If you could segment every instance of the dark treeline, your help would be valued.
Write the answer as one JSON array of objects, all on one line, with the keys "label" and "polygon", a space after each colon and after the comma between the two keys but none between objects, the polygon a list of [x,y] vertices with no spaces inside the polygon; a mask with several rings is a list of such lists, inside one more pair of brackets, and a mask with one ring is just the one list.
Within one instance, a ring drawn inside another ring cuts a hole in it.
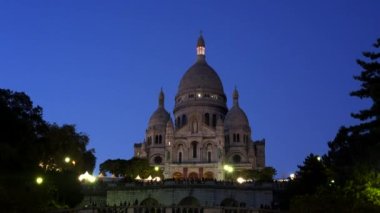
[{"label": "dark treeline", "polygon": [[303,164],[299,166],[295,179],[290,182],[288,189],[282,196],[281,208],[286,209],[290,209],[290,212],[380,212],[380,50],[380,38],[374,45],[376,52],[363,52],[364,60],[357,60],[358,64],[362,69],[361,73],[353,78],[361,82],[361,87],[357,90],[350,93],[350,95],[362,99],[367,99],[371,100],[371,105],[369,109],[364,109],[357,113],[352,113],[351,116],[359,120],[359,124],[351,126],[342,126],[339,130],[334,140],[328,143],[329,151],[321,158],[312,154],[306,157]]},{"label": "dark treeline", "polygon": [[[0,207],[2,212],[43,212],[51,210],[55,208],[72,207],[79,203],[82,199],[81,188],[78,178],[79,174],[88,171],[93,171],[95,164],[94,149],[87,150],[89,139],[87,135],[83,133],[78,133],[74,125],[63,125],[51,124],[43,119],[42,107],[34,106],[29,96],[22,92],[16,92],[6,89],[0,89],[0,168],[1,172],[0,179]],[[40,176],[39,183],[36,179]]]}]

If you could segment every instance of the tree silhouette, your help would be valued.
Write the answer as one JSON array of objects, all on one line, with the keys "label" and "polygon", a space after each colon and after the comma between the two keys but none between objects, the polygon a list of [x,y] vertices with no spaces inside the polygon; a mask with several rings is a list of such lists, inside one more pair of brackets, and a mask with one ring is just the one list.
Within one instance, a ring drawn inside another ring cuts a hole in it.
[{"label": "tree silhouette", "polygon": [[[89,139],[84,133],[78,133],[73,125],[67,125],[59,126],[55,124],[50,124],[43,119],[42,108],[38,106],[34,106],[29,96],[22,92],[16,92],[6,89],[0,89],[0,168],[1,172],[0,179],[0,201],[1,211],[8,212],[44,212],[52,208],[59,206],[73,206],[80,201],[81,197],[80,187],[77,178],[80,173],[86,170],[90,171],[94,168],[95,162],[94,150],[86,150]],[[39,185],[35,182],[37,176],[41,176],[44,180],[43,184]],[[64,162],[65,156],[69,156],[74,161]]]}]

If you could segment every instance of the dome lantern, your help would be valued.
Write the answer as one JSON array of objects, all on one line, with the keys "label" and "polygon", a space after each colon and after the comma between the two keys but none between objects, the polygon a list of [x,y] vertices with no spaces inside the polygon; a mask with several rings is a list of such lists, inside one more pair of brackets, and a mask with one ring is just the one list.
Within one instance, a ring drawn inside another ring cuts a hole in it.
[{"label": "dome lantern", "polygon": [[162,88],[161,88],[159,96],[159,107],[163,107],[162,108],[164,107],[164,94]]},{"label": "dome lantern", "polygon": [[203,59],[204,61],[205,57],[205,42],[203,38],[202,33],[201,33],[199,38],[198,38],[196,50],[197,50],[197,54],[198,60],[202,60]]},{"label": "dome lantern", "polygon": [[238,105],[239,94],[237,89],[235,85],[235,87],[233,93],[233,106],[238,106],[239,104]]}]

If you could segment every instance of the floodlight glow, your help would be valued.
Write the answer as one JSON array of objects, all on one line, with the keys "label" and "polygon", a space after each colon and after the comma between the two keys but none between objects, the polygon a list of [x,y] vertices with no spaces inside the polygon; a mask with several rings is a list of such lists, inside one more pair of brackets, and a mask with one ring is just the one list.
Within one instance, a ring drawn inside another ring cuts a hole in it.
[{"label": "floodlight glow", "polygon": [[223,169],[228,172],[231,173],[235,170],[234,169],[232,166],[228,165],[224,165]]},{"label": "floodlight glow", "polygon": [[293,173],[292,172],[289,176],[291,180],[295,179],[295,174]]},{"label": "floodlight glow", "polygon": [[71,159],[69,158],[71,157],[65,157],[64,161],[67,163],[69,163]]},{"label": "floodlight glow", "polygon": [[321,161],[321,157],[319,156],[317,156],[317,160],[320,161]]},{"label": "floodlight glow", "polygon": [[36,183],[39,185],[41,185],[43,182],[43,178],[41,177],[37,177],[36,179]]},{"label": "floodlight glow", "polygon": [[161,178],[157,176],[158,177],[153,178],[152,180],[157,182],[161,181]]},{"label": "floodlight glow", "polygon": [[78,179],[80,180],[78,181],[84,181],[82,180],[87,181],[91,183],[94,183],[96,181],[96,177],[91,175],[86,171],[85,173],[80,175]]},{"label": "floodlight glow", "polygon": [[245,178],[239,177],[238,176],[237,181],[240,185],[241,184],[247,181],[248,180],[243,179]]}]

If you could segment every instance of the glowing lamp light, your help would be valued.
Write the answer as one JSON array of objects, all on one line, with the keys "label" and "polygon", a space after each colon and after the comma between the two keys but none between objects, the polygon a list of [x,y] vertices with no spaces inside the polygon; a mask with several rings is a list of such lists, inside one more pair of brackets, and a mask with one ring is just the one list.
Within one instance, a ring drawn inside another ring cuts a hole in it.
[{"label": "glowing lamp light", "polygon": [[157,176],[158,177],[156,177],[151,180],[158,182],[162,181],[161,180],[161,178]]},{"label": "glowing lamp light", "polygon": [[234,169],[232,166],[228,165],[224,165],[223,169],[228,172],[231,173],[235,170]]},{"label": "glowing lamp light", "polygon": [[159,171],[159,167],[157,166],[155,166],[154,169],[155,171]]},{"label": "glowing lamp light", "polygon": [[41,177],[37,177],[36,179],[36,183],[39,185],[41,185],[43,182],[43,178]]},{"label": "glowing lamp light", "polygon": [[319,156],[317,156],[317,160],[320,161],[321,161],[321,157]]},{"label": "glowing lamp light", "polygon": [[237,181],[240,185],[241,184],[247,181],[248,180],[243,179],[245,178],[239,177],[238,176]]},{"label": "glowing lamp light", "polygon": [[291,180],[294,180],[295,178],[295,174],[293,173],[292,172],[289,176]]},{"label": "glowing lamp light", "polygon": [[94,183],[96,181],[96,177],[91,175],[86,171],[85,173],[80,175],[78,179],[80,180],[78,181],[86,181],[92,183]]},{"label": "glowing lamp light", "polygon": [[64,161],[66,162],[64,163],[69,163],[71,159],[69,158],[71,157],[65,157]]}]

